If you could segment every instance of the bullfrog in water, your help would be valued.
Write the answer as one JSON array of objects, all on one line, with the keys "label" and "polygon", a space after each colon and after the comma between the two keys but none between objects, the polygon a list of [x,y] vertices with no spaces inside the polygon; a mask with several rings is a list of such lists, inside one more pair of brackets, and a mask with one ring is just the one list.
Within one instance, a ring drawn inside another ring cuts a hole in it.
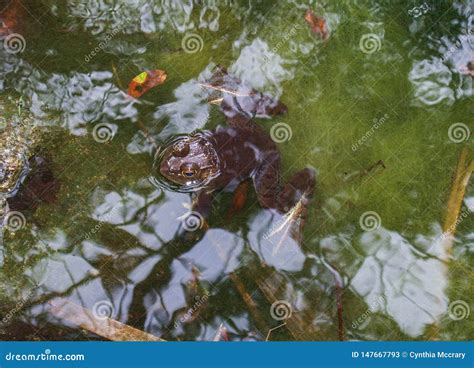
[{"label": "bullfrog in water", "polygon": [[[251,179],[257,195],[259,204],[264,208],[274,209],[285,213],[301,199],[309,199],[313,194],[315,183],[315,171],[307,168],[297,172],[282,188],[280,184],[281,158],[276,143],[271,139],[270,135],[252,120],[252,115],[271,116],[286,112],[286,107],[280,102],[258,92],[252,91],[244,96],[240,93],[229,94],[225,91],[220,108],[227,117],[227,126],[220,126],[211,131],[205,131],[175,137],[157,153],[156,169],[171,189],[184,192],[197,192],[196,210],[205,216],[209,214],[213,193],[219,190],[233,190],[242,182]],[[218,84],[212,84],[213,88],[229,91],[239,83],[237,79],[230,76],[221,68],[213,78]]]}]

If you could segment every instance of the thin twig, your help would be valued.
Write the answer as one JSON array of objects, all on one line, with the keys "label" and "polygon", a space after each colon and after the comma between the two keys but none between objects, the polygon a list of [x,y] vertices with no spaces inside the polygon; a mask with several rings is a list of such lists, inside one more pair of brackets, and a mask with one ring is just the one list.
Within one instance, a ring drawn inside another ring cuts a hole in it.
[{"label": "thin twig", "polygon": [[235,91],[231,90],[221,87],[215,86],[211,84],[201,83],[197,83],[203,87],[210,88],[219,91],[231,94],[239,97],[243,97],[250,96],[249,94],[241,94]]}]

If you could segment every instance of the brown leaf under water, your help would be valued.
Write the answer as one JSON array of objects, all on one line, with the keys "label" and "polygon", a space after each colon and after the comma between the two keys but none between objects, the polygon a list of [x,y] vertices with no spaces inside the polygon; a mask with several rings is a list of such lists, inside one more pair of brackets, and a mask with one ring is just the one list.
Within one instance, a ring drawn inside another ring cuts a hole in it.
[{"label": "brown leaf under water", "polygon": [[24,30],[20,29],[21,23],[20,25],[21,20],[25,18],[25,9],[22,5],[19,0],[12,0],[10,1],[0,1],[0,36],[4,37],[12,33],[18,33]]},{"label": "brown leaf under water", "polygon": [[164,83],[167,77],[166,71],[156,69],[143,72],[138,75],[132,79],[128,86],[128,94],[133,97],[138,98],[140,97],[148,91],[156,86]]},{"label": "brown leaf under water", "polygon": [[248,194],[250,187],[250,182],[247,180],[240,183],[234,192],[233,197],[232,204],[227,213],[227,221],[231,221],[236,213],[240,212],[244,207],[247,200]]},{"label": "brown leaf under water", "polygon": [[329,37],[329,31],[326,20],[323,17],[315,15],[315,13],[309,8],[308,8],[305,14],[304,18],[309,25],[313,33],[319,36],[322,40],[326,41]]}]

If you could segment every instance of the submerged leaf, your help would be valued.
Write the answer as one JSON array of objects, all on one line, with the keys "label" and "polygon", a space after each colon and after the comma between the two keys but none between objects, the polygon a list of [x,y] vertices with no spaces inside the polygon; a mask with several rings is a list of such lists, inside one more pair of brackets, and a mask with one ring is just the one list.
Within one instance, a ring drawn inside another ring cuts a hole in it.
[{"label": "submerged leaf", "polygon": [[326,20],[323,17],[315,15],[315,13],[310,9],[308,9],[305,14],[305,19],[308,24],[309,24],[311,29],[313,33],[321,37],[321,39],[325,41],[329,38],[329,29],[328,29]]},{"label": "submerged leaf", "polygon": [[165,71],[157,69],[143,72],[138,75],[129,83],[128,88],[128,94],[133,97],[138,98],[148,91],[152,88],[165,82],[167,75]]}]

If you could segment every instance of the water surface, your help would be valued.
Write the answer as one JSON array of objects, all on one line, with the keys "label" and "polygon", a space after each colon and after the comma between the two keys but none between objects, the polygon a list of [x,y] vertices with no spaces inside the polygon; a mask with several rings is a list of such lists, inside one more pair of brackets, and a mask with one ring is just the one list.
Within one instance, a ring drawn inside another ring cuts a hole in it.
[{"label": "water surface", "polygon": [[[474,226],[474,187],[468,185],[450,257],[442,251],[442,231],[453,173],[462,149],[472,150],[473,80],[463,69],[473,57],[473,2],[328,1],[321,3],[302,1],[148,1],[126,2],[45,0],[24,4],[17,32],[25,39],[25,51],[14,54],[2,51],[0,65],[0,97],[25,95],[42,139],[31,151],[52,158],[54,173],[62,185],[56,202],[23,212],[26,222],[18,232],[6,231],[0,250],[1,311],[3,339],[83,339],[100,338],[50,313],[50,301],[67,300],[168,340],[211,340],[222,323],[233,340],[336,340],[340,338],[362,340],[436,339],[465,340],[473,336],[472,302]],[[284,178],[309,165],[317,170],[317,193],[309,211],[302,245],[279,233],[267,236],[282,220],[277,214],[259,207],[252,192],[243,211],[228,220],[225,216],[233,198],[229,192],[217,196],[207,231],[198,230],[181,237],[183,219],[191,207],[190,195],[166,190],[151,180],[154,146],[173,136],[226,123],[220,110],[207,102],[207,91],[198,84],[208,78],[219,63],[252,87],[278,97],[289,107],[288,115],[256,121],[269,131],[279,124]],[[166,82],[137,100],[126,95],[126,85],[135,75],[150,69],[163,69],[169,74]],[[331,35],[325,43],[313,34],[303,18],[308,6],[327,20]],[[267,333],[286,321],[275,317],[271,305],[278,300],[293,311],[286,325]],[[453,309],[468,308],[459,320]]]}]

